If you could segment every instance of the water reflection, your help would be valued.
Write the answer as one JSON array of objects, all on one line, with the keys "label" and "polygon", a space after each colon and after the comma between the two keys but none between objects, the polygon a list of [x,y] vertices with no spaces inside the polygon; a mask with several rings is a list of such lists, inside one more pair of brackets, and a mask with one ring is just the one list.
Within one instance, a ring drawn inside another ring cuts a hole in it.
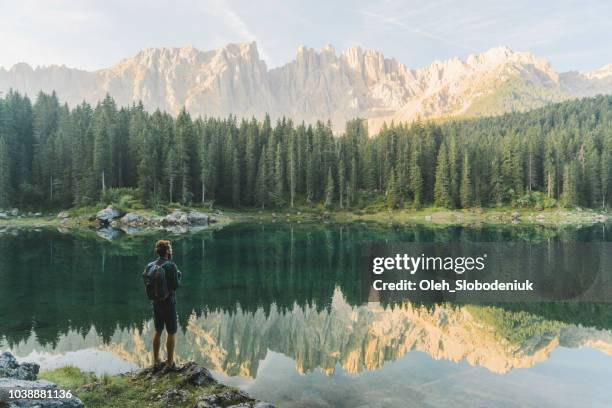
[{"label": "water reflection", "polygon": [[[385,307],[374,303],[358,306],[348,304],[341,291],[336,289],[330,308],[321,310],[314,306],[303,307],[296,305],[290,310],[281,311],[274,304],[267,313],[261,308],[255,311],[218,311],[200,315],[192,314],[182,329],[182,337],[176,348],[179,360],[195,360],[226,376],[256,377],[260,364],[271,350],[293,359],[297,373],[316,371],[331,375],[339,368],[350,374],[380,369],[388,362],[400,359],[411,351],[424,352],[435,360],[462,361],[502,374],[517,368],[528,368],[546,360],[557,347],[575,348],[590,347],[612,356],[612,332],[547,320],[529,313],[507,311],[498,307],[478,306],[455,306],[447,304],[427,306],[408,303]],[[150,347],[153,330],[152,321],[147,321],[141,329],[117,328],[107,341],[93,327],[84,335],[73,330],[61,336],[55,345],[42,346],[33,336],[11,347],[20,357],[36,350],[59,352],[90,348],[108,351],[128,362],[143,366],[151,363]]]},{"label": "water reflection", "polygon": [[[199,361],[232,383],[252,389],[255,396],[290,406],[394,406],[411,395],[416,406],[450,404],[443,387],[467,386],[456,394],[489,405],[516,405],[512,389],[499,378],[514,379],[518,388],[536,379],[548,395],[561,386],[576,390],[575,399],[548,401],[545,396],[526,392],[532,399],[521,404],[563,406],[567,401],[580,402],[580,392],[612,397],[610,391],[598,390],[601,378],[612,376],[612,306],[604,303],[552,302],[480,306],[430,302],[364,303],[360,297],[359,268],[360,245],[364,242],[506,242],[586,242],[611,240],[600,227],[564,230],[517,228],[382,228],[374,226],[305,225],[301,226],[241,225],[218,231],[180,237],[175,240],[176,259],[186,276],[179,295],[180,339],[177,345],[178,359]],[[111,242],[89,235],[79,236],[44,230],[22,232],[0,238],[0,258],[12,260],[0,268],[0,349],[11,349],[17,356],[40,360],[54,356],[87,369],[94,352],[108,353],[124,363],[143,366],[151,363],[150,345],[153,328],[140,277],[142,267],[151,258],[151,243],[162,236],[128,237]],[[597,277],[599,287],[612,281],[612,254],[603,254],[602,272]],[[478,391],[480,383],[490,386],[487,399]],[[126,369],[110,362],[104,369],[108,372]],[[391,396],[392,387],[405,387]],[[580,379],[573,373],[574,369],[582,369]]]}]

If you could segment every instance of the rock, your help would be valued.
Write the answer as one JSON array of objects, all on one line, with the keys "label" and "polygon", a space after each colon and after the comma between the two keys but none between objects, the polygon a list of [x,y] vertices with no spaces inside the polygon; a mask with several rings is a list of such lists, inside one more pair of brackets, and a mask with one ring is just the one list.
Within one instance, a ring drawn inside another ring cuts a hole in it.
[{"label": "rock", "polygon": [[179,372],[184,378],[184,382],[195,386],[205,386],[214,383],[215,381],[210,371],[205,368],[199,366],[193,362],[188,362],[179,368]]},{"label": "rock", "polygon": [[162,225],[184,225],[188,224],[188,219],[187,214],[180,210],[175,210],[163,218],[162,223]]},{"label": "rock", "polygon": [[209,217],[207,214],[196,211],[192,211],[188,214],[187,219],[189,224],[192,225],[207,225],[209,221]]},{"label": "rock", "polygon": [[426,221],[430,221],[432,220],[432,216],[431,215],[427,215],[426,217],[425,215],[425,219]]},{"label": "rock", "polygon": [[608,216],[604,214],[599,214],[598,216],[597,214],[596,221],[599,222],[606,222],[608,220]]},{"label": "rock", "polygon": [[0,220],[4,220],[8,219],[8,214],[5,212],[0,212]]},{"label": "rock", "polygon": [[0,377],[5,377],[23,380],[36,380],[39,369],[39,365],[32,363],[24,363],[20,365],[15,358],[10,352],[5,352],[0,355]]},{"label": "rock", "polygon": [[11,216],[16,217],[21,214],[17,208],[14,208],[10,210],[9,213]]},{"label": "rock", "polygon": [[70,214],[68,212],[64,211],[63,211],[59,213],[58,212],[57,218],[62,219],[66,219],[70,217]]},{"label": "rock", "polygon": [[[45,380],[39,380],[35,381],[29,380],[23,380],[11,378],[0,378],[0,406],[5,407],[2,402],[8,400],[9,394],[9,390],[47,390],[53,392],[55,389],[58,393],[62,391],[69,391],[60,388],[55,384]],[[19,407],[28,408],[80,408],[84,407],[83,402],[73,394],[71,398],[59,399],[21,399],[12,401],[8,407],[15,408]]]},{"label": "rock", "polygon": [[161,402],[163,406],[171,406],[178,402],[185,402],[190,396],[188,392],[184,390],[171,389],[168,390],[159,397],[159,402]]},{"label": "rock", "polygon": [[536,220],[539,222],[541,222],[545,221],[545,216],[541,214],[540,214],[536,216]]},{"label": "rock", "polygon": [[[32,363],[27,363],[19,364],[13,355],[9,352],[5,352],[0,355],[0,407],[6,406],[5,401],[9,400],[9,390],[47,390],[60,392],[61,390],[56,384],[43,380],[37,380],[39,365]],[[84,407],[83,403],[75,395],[70,398],[60,399],[21,399],[12,401],[7,407],[58,408],[79,408]]]},{"label": "rock", "polygon": [[519,213],[516,211],[515,211],[511,213],[511,216],[512,220],[518,220],[520,217],[520,213]]},{"label": "rock", "polygon": [[127,225],[133,225],[138,224],[143,222],[143,218],[139,215],[135,213],[126,213],[120,220],[121,223]]},{"label": "rock", "polygon": [[40,212],[36,212],[38,213],[34,213],[34,217],[41,217],[42,215],[42,213]]},{"label": "rock", "polygon": [[101,223],[106,224],[113,220],[114,219],[118,218],[121,216],[121,212],[111,206],[109,206],[104,209],[100,210],[96,215],[96,219],[100,221]]},{"label": "rock", "polygon": [[[240,406],[247,407],[252,407],[252,405],[255,401],[245,392],[232,390],[221,393],[208,395],[200,397],[196,406],[196,407],[201,408],[226,407],[230,406],[229,404],[233,404],[232,406],[236,407]],[[241,405],[246,404],[248,405]]]}]

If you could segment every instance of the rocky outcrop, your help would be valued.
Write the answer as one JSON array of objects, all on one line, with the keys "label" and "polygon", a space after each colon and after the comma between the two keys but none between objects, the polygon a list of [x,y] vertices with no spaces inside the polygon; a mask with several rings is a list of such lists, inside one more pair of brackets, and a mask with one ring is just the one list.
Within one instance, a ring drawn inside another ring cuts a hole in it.
[{"label": "rocky outcrop", "polygon": [[188,213],[187,218],[189,224],[192,225],[208,225],[209,223],[209,216],[206,214],[199,212],[196,211],[192,211]]},{"label": "rocky outcrop", "polygon": [[29,390],[46,391],[55,396],[64,391],[55,384],[45,380],[37,380],[39,365],[32,363],[27,363],[19,364],[13,355],[8,352],[4,352],[0,357],[0,406],[6,406],[10,408],[24,407],[49,408],[79,408],[84,407],[83,403],[75,395],[68,398],[28,398],[10,399],[10,389],[14,392],[26,392]]},{"label": "rocky outcrop", "polygon": [[153,216],[140,214],[132,212],[125,214],[119,219],[119,211],[109,207],[97,213],[95,218],[98,222],[99,227],[97,231],[97,235],[106,240],[112,240],[121,235],[122,231],[128,234],[134,234],[142,231],[146,229],[162,229],[175,234],[182,234],[191,231],[203,228],[217,221],[208,214],[194,210],[188,211],[184,211],[179,209],[175,209],[165,216]]},{"label": "rocky outcrop", "polygon": [[254,399],[247,392],[228,388],[217,382],[209,371],[193,362],[186,362],[174,370],[148,368],[127,374],[137,386],[142,383],[161,388],[160,392],[156,399],[166,406],[171,406],[186,402],[195,398],[196,402],[194,408],[220,408],[224,407],[245,408],[275,408],[272,404]]},{"label": "rocky outcrop", "polygon": [[96,218],[102,225],[106,225],[115,219],[121,217],[122,213],[117,209],[116,209],[111,206],[109,206],[101,210],[96,214]]},{"label": "rocky outcrop", "polygon": [[133,226],[141,224],[144,222],[144,217],[141,216],[135,213],[126,213],[121,219],[121,223],[124,225]]},{"label": "rocky outcrop", "polygon": [[33,69],[26,64],[18,64],[8,70],[0,69],[0,92],[14,89],[34,95],[41,90],[48,92],[55,90],[61,99],[74,106],[85,100],[94,104],[108,93],[122,106],[141,101],[148,110],[162,109],[176,115],[184,106],[194,115],[212,116],[263,117],[267,112],[275,119],[285,115],[297,121],[331,120],[336,131],[342,131],[346,121],[358,117],[366,118],[371,132],[377,132],[383,123],[455,116],[475,116],[499,114],[510,111],[525,110],[573,97],[581,97],[612,92],[612,67],[608,66],[589,73],[571,72],[558,75],[546,60],[525,52],[515,52],[506,47],[498,47],[462,60],[456,58],[445,61],[436,61],[422,69],[413,69],[377,51],[352,47],[338,54],[330,45],[318,51],[300,46],[294,59],[282,66],[270,70],[260,57],[255,43],[233,44],[211,51],[200,51],[193,47],[145,49],[132,58],[126,59],[109,68],[91,72],[59,66],[44,67]]},{"label": "rocky outcrop", "polygon": [[0,378],[11,378],[21,380],[36,380],[39,369],[38,365],[31,363],[25,363],[20,365],[12,354],[8,352],[5,352],[0,355]]}]

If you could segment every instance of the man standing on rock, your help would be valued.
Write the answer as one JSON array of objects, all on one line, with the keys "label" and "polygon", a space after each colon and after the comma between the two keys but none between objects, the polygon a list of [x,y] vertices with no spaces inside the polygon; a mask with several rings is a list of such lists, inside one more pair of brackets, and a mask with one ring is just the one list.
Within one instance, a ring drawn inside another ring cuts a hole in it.
[{"label": "man standing on rock", "polygon": [[143,274],[147,295],[152,301],[154,316],[155,334],[153,338],[153,349],[154,369],[164,368],[159,357],[161,335],[165,327],[167,334],[166,348],[167,352],[166,369],[175,369],[174,352],[178,322],[176,308],[176,299],[175,292],[180,285],[181,273],[172,259],[172,247],[169,240],[158,240],[155,246],[155,250],[159,258],[147,265]]}]

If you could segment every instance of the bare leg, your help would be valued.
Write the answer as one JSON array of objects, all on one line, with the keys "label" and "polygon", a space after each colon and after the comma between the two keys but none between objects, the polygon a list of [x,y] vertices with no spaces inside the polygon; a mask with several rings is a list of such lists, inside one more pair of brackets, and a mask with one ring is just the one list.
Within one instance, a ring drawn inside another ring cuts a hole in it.
[{"label": "bare leg", "polygon": [[160,362],[159,356],[160,344],[161,332],[156,331],[153,337],[153,354],[154,364],[156,364]]},{"label": "bare leg", "polygon": [[166,347],[167,349],[167,366],[170,366],[175,362],[173,361],[174,357],[174,351],[176,338],[176,334],[168,334],[167,337]]}]

